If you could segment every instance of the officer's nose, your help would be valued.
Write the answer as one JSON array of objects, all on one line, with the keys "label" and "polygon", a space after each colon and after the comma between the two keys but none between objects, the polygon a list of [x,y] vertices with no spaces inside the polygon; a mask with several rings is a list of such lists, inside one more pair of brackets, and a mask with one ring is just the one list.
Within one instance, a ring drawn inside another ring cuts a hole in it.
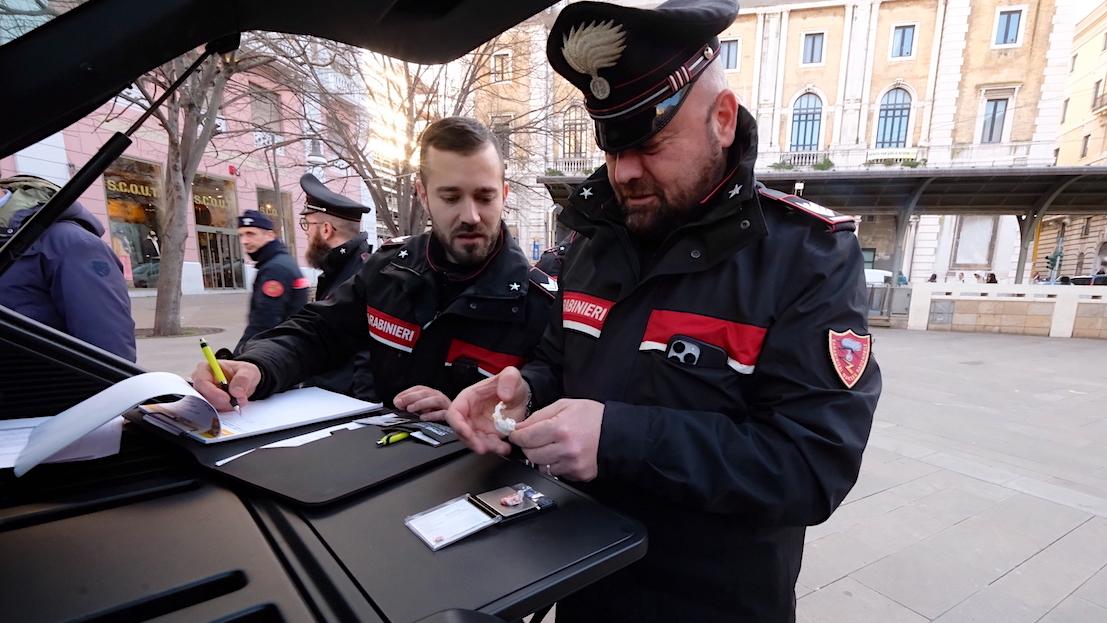
[{"label": "officer's nose", "polygon": [[635,148],[612,154],[607,154],[607,162],[609,170],[611,173],[611,181],[618,185],[624,185],[632,182],[642,177],[644,170],[641,156]]},{"label": "officer's nose", "polygon": [[475,225],[479,223],[481,219],[476,201],[475,201],[470,198],[462,201],[460,219],[464,224]]}]

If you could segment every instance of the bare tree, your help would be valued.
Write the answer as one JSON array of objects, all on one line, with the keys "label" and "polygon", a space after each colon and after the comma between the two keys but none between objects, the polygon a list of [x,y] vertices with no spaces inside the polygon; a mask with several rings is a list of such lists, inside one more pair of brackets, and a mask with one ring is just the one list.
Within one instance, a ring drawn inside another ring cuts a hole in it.
[{"label": "bare tree", "polygon": [[[266,70],[274,72],[273,81],[289,97],[281,97],[284,131],[279,143],[290,145],[302,141],[308,146],[304,164],[333,167],[362,182],[377,206],[377,218],[392,236],[420,233],[426,228],[427,214],[414,191],[418,134],[432,121],[447,116],[472,114],[479,98],[494,99],[497,106],[510,111],[511,136],[502,136],[520,156],[529,153],[529,143],[519,139],[548,127],[548,115],[555,109],[547,101],[536,109],[528,108],[529,101],[503,85],[505,76],[497,75],[492,61],[497,52],[516,44],[509,33],[483,44],[454,63],[443,65],[419,65],[368,52],[335,42],[298,36],[273,34],[252,39],[251,53],[273,58]],[[510,78],[515,81],[540,77],[533,69],[518,62]],[[230,160],[245,159],[257,151],[220,147],[221,157]],[[238,132],[257,131],[255,127],[241,127]]]},{"label": "bare tree", "polygon": [[133,106],[145,110],[152,109],[152,117],[165,133],[167,149],[164,177],[164,201],[158,205],[157,219],[160,247],[159,271],[153,334],[159,336],[180,334],[181,282],[185,248],[188,235],[187,225],[194,177],[215,132],[228,80],[235,72],[250,72],[270,61],[265,57],[237,58],[231,55],[210,57],[157,109],[151,105],[199,57],[200,51],[196,50],[181,56],[149,72],[138,79],[116,99],[104,118],[104,122],[114,119]]}]

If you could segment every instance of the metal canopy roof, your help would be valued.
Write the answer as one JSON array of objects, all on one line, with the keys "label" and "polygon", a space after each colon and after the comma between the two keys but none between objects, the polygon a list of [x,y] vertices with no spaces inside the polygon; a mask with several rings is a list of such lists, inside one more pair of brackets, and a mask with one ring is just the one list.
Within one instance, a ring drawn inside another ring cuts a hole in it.
[{"label": "metal canopy roof", "polygon": [[[1107,213],[1107,167],[982,168],[966,169],[925,168],[913,169],[889,169],[879,166],[868,170],[840,171],[769,172],[757,175],[757,179],[770,187],[789,193],[794,192],[796,182],[804,182],[803,197],[842,213],[856,215],[897,214],[910,205],[913,195],[921,190],[913,214],[1026,214],[1037,208],[1045,207],[1050,213],[1069,214]],[[574,186],[584,180],[580,177],[541,177],[538,181],[546,185],[554,201],[562,205]],[[1053,194],[1053,200],[1042,205]]]}]

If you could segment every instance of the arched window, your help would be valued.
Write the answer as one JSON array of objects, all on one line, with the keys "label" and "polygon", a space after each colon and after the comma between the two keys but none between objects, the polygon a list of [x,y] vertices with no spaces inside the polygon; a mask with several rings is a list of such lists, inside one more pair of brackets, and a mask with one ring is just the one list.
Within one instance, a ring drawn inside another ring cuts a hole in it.
[{"label": "arched window", "polygon": [[881,100],[879,109],[878,124],[875,148],[901,148],[907,146],[908,124],[911,106],[911,96],[907,91],[901,88],[896,88],[887,92]]},{"label": "arched window", "polygon": [[589,127],[588,119],[582,106],[574,105],[565,110],[562,130],[563,134],[562,140],[563,158],[580,158],[584,157],[588,148],[586,144]]},{"label": "arched window", "polygon": [[1083,252],[1079,252],[1075,272],[1074,274],[1079,276],[1085,274],[1085,270],[1086,254]]},{"label": "arched window", "polygon": [[822,102],[818,95],[811,93],[806,93],[796,100],[793,108],[791,142],[790,151],[815,151],[819,149],[821,129]]}]

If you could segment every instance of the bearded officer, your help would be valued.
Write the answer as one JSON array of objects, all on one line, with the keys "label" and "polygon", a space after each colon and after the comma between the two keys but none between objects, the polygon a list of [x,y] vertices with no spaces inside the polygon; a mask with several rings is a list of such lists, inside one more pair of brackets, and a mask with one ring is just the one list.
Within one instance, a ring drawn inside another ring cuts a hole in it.
[{"label": "bearded officer", "polygon": [[[497,139],[485,126],[470,118],[450,117],[431,124],[421,135],[417,194],[430,213],[431,231],[389,242],[373,255],[355,277],[343,283],[325,300],[313,303],[288,321],[255,340],[237,360],[222,362],[232,393],[237,399],[263,398],[346,361],[355,353],[369,350],[374,384],[379,400],[430,419],[443,419],[451,398],[465,386],[529,359],[546,326],[556,285],[531,265],[501,220],[508,189]],[[192,375],[196,388],[218,408],[229,408],[228,395],[213,384],[209,366],[201,362]]]},{"label": "bearded officer", "polygon": [[[322,271],[317,280],[315,300],[320,301],[330,298],[338,286],[358,273],[373,251],[366,233],[360,230],[361,217],[370,211],[368,207],[330,190],[317,178],[309,173],[300,178],[300,185],[306,195],[299,226],[307,233],[308,245],[305,257],[311,266]],[[367,400],[376,401],[367,351],[355,355],[344,365],[305,381],[305,386],[315,386]]]},{"label": "bearded officer", "polygon": [[511,446],[496,434],[489,415],[498,400],[519,424],[508,439],[544,471],[577,483],[596,498],[642,521],[649,528],[649,550],[643,560],[559,602],[557,618],[572,621],[794,621],[794,587],[801,565],[805,527],[825,521],[855,484],[881,386],[879,370],[870,355],[862,256],[850,219],[757,184],[753,176],[758,144],[755,121],[728,86],[718,60],[718,34],[732,23],[738,11],[732,0],[673,0],[651,10],[588,2],[568,4],[552,27],[547,50],[552,67],[582,91],[607,163],[575,190],[561,222],[580,233],[565,257],[552,322],[532,362],[465,389],[451,405],[446,419],[475,451],[507,453]]},{"label": "bearded officer", "polygon": [[277,237],[273,223],[269,217],[257,210],[246,210],[238,219],[238,229],[239,241],[251,259],[255,261],[257,271],[251,297],[247,326],[233,353],[241,353],[248,341],[258,334],[281,323],[307,303],[309,284],[285,246]]}]

